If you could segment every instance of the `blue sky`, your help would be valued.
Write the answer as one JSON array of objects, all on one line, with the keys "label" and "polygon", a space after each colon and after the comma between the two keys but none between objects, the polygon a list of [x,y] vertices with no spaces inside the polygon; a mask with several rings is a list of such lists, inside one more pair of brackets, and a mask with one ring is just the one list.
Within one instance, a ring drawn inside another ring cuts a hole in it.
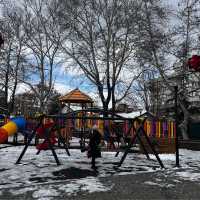
[{"label": "blue sky", "polygon": [[[84,91],[85,92],[95,92],[95,88],[91,86],[90,81],[83,75],[78,75],[74,73],[67,73],[67,71],[65,70],[61,70],[60,67],[56,68],[54,72],[56,80],[56,84],[61,86],[62,84],[63,88],[66,88],[66,92],[68,92],[70,90],[77,88]],[[59,88],[60,87],[54,88],[58,90],[58,92],[63,93],[63,91],[59,90]]]}]

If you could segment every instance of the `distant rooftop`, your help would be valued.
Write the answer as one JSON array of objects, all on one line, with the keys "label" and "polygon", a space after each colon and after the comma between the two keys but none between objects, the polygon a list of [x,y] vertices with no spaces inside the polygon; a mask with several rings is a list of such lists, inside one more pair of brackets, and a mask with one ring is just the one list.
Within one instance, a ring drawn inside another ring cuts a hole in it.
[{"label": "distant rooftop", "polygon": [[60,101],[66,103],[93,103],[93,102],[92,98],[87,95],[81,91],[77,88],[68,93],[64,95],[59,98]]}]

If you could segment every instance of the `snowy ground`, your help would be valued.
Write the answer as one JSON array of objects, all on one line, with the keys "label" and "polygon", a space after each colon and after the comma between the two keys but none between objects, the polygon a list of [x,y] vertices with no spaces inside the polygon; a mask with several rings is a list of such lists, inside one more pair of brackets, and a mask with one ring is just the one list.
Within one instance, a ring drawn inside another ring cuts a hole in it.
[{"label": "snowy ground", "polygon": [[[70,150],[71,155],[69,158],[63,149],[57,149],[56,151],[62,164],[61,166],[57,166],[51,153],[51,151],[43,151],[38,155],[34,154],[38,151],[33,147],[29,147],[25,155],[22,160],[21,164],[15,165],[17,159],[23,148],[23,146],[11,146],[0,149],[0,199],[13,198],[19,198],[23,195],[25,199],[26,194],[29,198],[36,199],[54,199],[63,196],[75,197],[82,193],[106,192],[110,191],[115,187],[115,183],[102,181],[104,178],[109,179],[109,177],[132,175],[139,175],[137,174],[147,175],[153,173],[156,175],[154,180],[147,180],[143,182],[144,185],[162,187],[164,183],[165,187],[173,188],[176,183],[183,181],[199,182],[200,178],[200,165],[199,167],[200,156],[199,152],[188,150],[180,150],[180,160],[181,168],[175,168],[175,155],[170,154],[160,155],[161,159],[167,169],[161,169],[153,156],[150,157],[154,160],[147,160],[145,156],[141,154],[128,154],[127,158],[119,169],[114,167],[120,159],[122,154],[116,157],[114,152],[102,152],[102,158],[98,159],[97,165],[98,167],[98,173],[90,169],[90,161],[87,157],[85,152],[81,154],[80,150]],[[167,183],[163,181],[163,177],[169,177],[173,178],[173,182]],[[7,146],[9,145],[0,145],[0,147]]]}]

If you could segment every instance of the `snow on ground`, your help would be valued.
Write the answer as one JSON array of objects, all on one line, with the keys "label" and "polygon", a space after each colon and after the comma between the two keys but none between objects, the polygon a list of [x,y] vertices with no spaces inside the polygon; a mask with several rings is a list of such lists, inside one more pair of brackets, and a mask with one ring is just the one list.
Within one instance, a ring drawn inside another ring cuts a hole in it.
[{"label": "snow on ground", "polygon": [[153,186],[163,187],[168,188],[176,186],[173,184],[168,184],[159,182],[161,181],[155,182],[149,181],[145,181],[144,184],[145,184]]},{"label": "snow on ground", "polygon": [[52,196],[51,197],[59,196],[60,194],[60,193],[56,191],[57,190],[50,188],[52,189],[48,189],[44,188],[46,189],[39,189],[39,190],[34,192],[33,195],[34,198],[48,197]]},{"label": "snow on ground", "polygon": [[[119,161],[122,155],[122,153],[117,157],[115,157],[115,152],[102,152],[102,158],[97,159],[98,173],[90,169],[90,160],[86,157],[86,152],[81,153],[80,150],[70,149],[71,156],[68,157],[64,149],[56,149],[57,154],[62,164],[63,165],[57,166],[51,153],[51,151],[44,151],[37,155],[36,154],[37,150],[33,147],[29,147],[24,157],[19,165],[14,165],[24,146],[12,146],[10,147],[0,149],[0,196],[2,195],[2,191],[7,191],[14,195],[20,195],[28,192],[32,192],[32,197],[36,199],[52,199],[56,196],[60,196],[63,192],[68,195],[75,195],[81,191],[92,193],[98,191],[108,191],[112,189],[113,185],[111,184],[106,184],[101,182],[102,177],[116,176],[129,174],[148,173],[152,172],[159,174],[164,174],[164,176],[173,176],[174,184],[182,180],[199,181],[200,179],[199,165],[200,155],[198,151],[184,150],[180,150],[180,160],[181,168],[175,168],[175,154],[165,154],[159,156],[167,169],[161,169],[156,161],[155,156],[151,155],[151,160],[146,159],[145,155],[139,154],[129,154],[121,167],[119,168],[114,167]],[[162,187],[164,181],[158,177],[153,181],[147,181],[143,184],[152,185],[157,185]],[[173,184],[168,184],[167,187],[173,187]]]}]

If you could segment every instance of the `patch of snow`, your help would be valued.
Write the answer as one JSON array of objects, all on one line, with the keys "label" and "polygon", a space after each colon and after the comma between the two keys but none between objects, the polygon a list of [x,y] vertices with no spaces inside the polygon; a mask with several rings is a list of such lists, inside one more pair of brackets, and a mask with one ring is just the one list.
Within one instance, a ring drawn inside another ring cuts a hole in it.
[{"label": "patch of snow", "polygon": [[77,183],[82,185],[81,190],[86,191],[88,191],[90,193],[98,191],[100,192],[101,190],[101,192],[111,190],[113,186],[113,185],[109,187],[107,186],[105,186],[95,178],[91,177],[90,178],[78,180]]},{"label": "patch of snow", "polygon": [[[129,173],[131,172],[120,172],[114,175],[117,176],[121,176],[131,174]],[[137,174],[135,173],[131,173],[132,174]]]},{"label": "patch of snow", "polygon": [[185,172],[177,172],[176,175],[184,179],[194,181],[199,181],[200,179],[200,173],[190,172],[192,171],[189,171]]},{"label": "patch of snow", "polygon": [[164,187],[170,188],[175,186],[176,185],[170,184],[168,184]]},{"label": "patch of snow", "polygon": [[99,192],[103,192],[108,191],[112,189],[113,185],[109,186],[106,186],[101,183],[97,178],[93,177],[90,177],[86,178],[77,180],[65,185],[60,186],[59,189],[60,190],[62,190],[70,196],[71,195],[75,195],[80,191],[87,191],[88,193]]},{"label": "patch of snow", "polygon": [[39,199],[43,198],[50,197],[55,197],[60,195],[60,194],[57,190],[53,189],[50,187],[48,188],[43,188],[36,191],[32,194],[33,198],[41,198]]},{"label": "patch of snow", "polygon": [[28,187],[20,189],[16,190],[14,190],[12,189],[8,191],[14,195],[18,195],[23,194],[27,192],[33,191],[37,188],[35,187]]},{"label": "patch of snow", "polygon": [[[172,161],[175,161],[176,157],[175,158],[175,154],[159,154],[160,159],[163,161],[170,161],[168,160]],[[152,155],[149,155],[151,159],[156,160],[156,157],[155,156],[151,154]]]},{"label": "patch of snow", "polygon": [[158,178],[156,178],[155,181],[160,182],[162,182],[162,179]]},{"label": "patch of snow", "polygon": [[150,181],[146,181],[143,183],[149,185],[153,186],[157,186],[167,188],[174,187],[174,185],[172,184],[168,184],[160,182],[159,183]]},{"label": "patch of snow", "polygon": [[177,183],[181,183],[181,181],[179,180],[173,180],[173,182]]},{"label": "patch of snow", "polygon": [[144,184],[155,186],[160,186],[160,183],[153,182],[149,181],[145,181]]},{"label": "patch of snow", "polygon": [[80,185],[76,184],[78,183],[72,182],[71,183],[63,185],[60,185],[59,190],[64,191],[66,194],[67,192],[67,195],[71,196],[72,195],[76,195],[76,194],[80,189]]}]

